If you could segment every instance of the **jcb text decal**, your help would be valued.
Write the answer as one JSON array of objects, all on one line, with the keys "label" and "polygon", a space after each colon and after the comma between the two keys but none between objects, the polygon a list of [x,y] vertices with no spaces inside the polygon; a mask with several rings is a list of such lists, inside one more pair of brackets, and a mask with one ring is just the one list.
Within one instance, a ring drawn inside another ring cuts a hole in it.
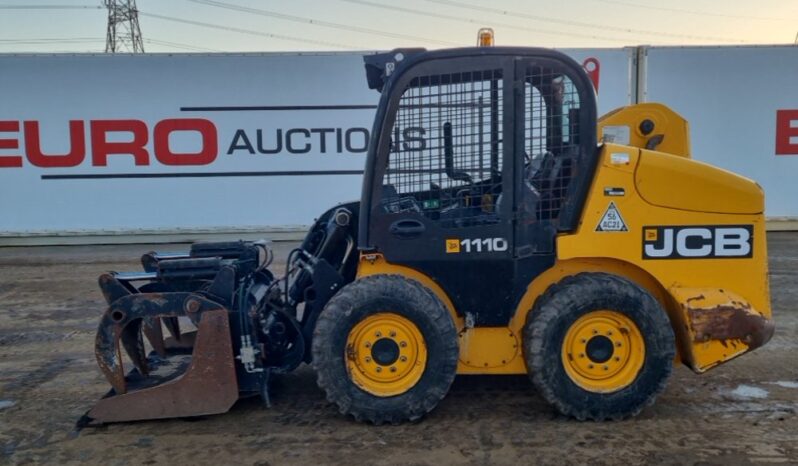
[{"label": "jcb text decal", "polygon": [[753,225],[719,225],[717,226],[647,226],[643,228],[643,259],[689,259],[712,258],[751,258],[753,253]]}]

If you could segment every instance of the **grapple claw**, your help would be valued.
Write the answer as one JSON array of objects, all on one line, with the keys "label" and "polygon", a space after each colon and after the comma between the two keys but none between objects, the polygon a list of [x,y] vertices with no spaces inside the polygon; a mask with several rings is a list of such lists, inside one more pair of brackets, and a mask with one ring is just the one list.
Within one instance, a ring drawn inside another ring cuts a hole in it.
[{"label": "grapple claw", "polygon": [[95,343],[95,354],[101,371],[113,388],[115,394],[124,394],[126,391],[125,377],[123,368],[119,338],[120,329],[112,325],[108,325],[106,321],[109,317],[109,312],[106,312],[97,333]]},{"label": "grapple claw", "polygon": [[143,319],[142,331],[149,342],[153,349],[161,358],[165,358],[167,356],[166,351],[161,323],[161,319],[157,317],[153,318]]},{"label": "grapple claw", "polygon": [[127,354],[134,366],[141,374],[146,376],[149,371],[147,364],[146,350],[145,350],[141,328],[142,326],[142,319],[134,319],[129,324],[122,328],[120,339]]},{"label": "grapple claw", "polygon": [[170,334],[175,340],[180,341],[181,339],[181,332],[178,317],[164,317],[163,321],[167,329]]}]

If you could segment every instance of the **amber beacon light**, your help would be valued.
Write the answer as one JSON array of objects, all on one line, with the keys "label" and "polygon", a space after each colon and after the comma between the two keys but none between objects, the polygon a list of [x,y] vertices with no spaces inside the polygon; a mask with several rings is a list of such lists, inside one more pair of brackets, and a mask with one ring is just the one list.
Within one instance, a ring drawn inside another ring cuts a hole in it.
[{"label": "amber beacon light", "polygon": [[478,36],[477,47],[492,47],[494,44],[494,32],[492,28],[480,28],[478,32]]}]

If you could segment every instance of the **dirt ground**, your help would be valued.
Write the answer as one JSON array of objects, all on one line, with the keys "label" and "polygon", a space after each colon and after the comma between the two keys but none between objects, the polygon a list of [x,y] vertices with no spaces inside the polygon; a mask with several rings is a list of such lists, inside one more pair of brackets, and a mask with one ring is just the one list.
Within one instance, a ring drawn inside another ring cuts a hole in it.
[{"label": "dirt ground", "polygon": [[[277,380],[271,410],[254,400],[241,400],[230,413],[199,419],[133,423],[75,430],[75,421],[109,389],[95,364],[93,349],[94,332],[104,303],[95,281],[105,270],[138,270],[138,256],[153,247],[144,245],[90,247],[0,248],[0,464],[54,463],[147,464],[394,464],[417,465],[527,463],[546,464],[615,464],[619,463],[702,464],[798,463],[798,233],[774,233],[769,236],[771,281],[777,333],[767,346],[700,376],[680,366],[657,403],[632,420],[605,423],[579,422],[560,416],[537,395],[526,377],[458,377],[448,396],[432,414],[418,424],[376,427],[357,423],[338,414],[316,386],[314,375],[306,366]],[[284,257],[291,244],[279,243],[277,257]],[[160,250],[180,250],[180,245],[160,246]]]}]

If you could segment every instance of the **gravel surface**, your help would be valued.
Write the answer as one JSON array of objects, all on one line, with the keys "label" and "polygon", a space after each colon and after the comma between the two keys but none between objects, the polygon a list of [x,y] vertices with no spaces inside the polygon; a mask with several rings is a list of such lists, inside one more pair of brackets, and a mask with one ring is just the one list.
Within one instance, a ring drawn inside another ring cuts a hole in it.
[{"label": "gravel surface", "polygon": [[[560,416],[537,395],[525,376],[459,376],[447,397],[432,414],[417,424],[379,427],[359,424],[340,415],[316,386],[314,375],[307,366],[276,379],[271,409],[264,408],[256,399],[242,400],[227,414],[197,419],[131,423],[75,430],[75,423],[109,387],[97,368],[93,353],[94,334],[104,303],[95,280],[105,270],[137,270],[140,253],[153,248],[146,245],[0,248],[0,464],[52,463],[153,464],[393,464],[416,465],[529,463],[544,464],[707,464],[798,463],[798,233],[772,233],[769,237],[772,297],[777,331],[768,345],[700,376],[678,366],[664,394],[638,417],[623,422],[579,422]],[[277,257],[284,258],[292,243],[277,243]],[[157,246],[161,250],[180,250],[184,245]]]}]

